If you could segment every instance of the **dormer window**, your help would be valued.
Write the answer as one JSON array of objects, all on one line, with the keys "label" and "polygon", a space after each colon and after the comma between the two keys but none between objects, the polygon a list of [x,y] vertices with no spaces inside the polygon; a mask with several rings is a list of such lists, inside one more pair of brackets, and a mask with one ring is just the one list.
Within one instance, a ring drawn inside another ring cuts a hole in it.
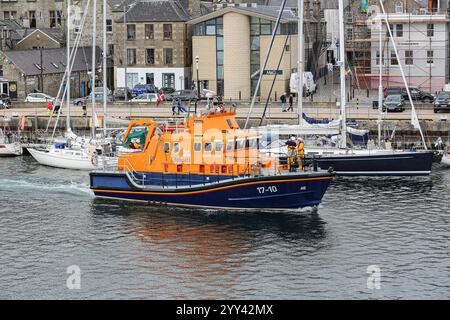
[{"label": "dormer window", "polygon": [[403,3],[401,1],[397,1],[395,5],[395,13],[399,14],[403,14],[404,12],[403,7]]}]

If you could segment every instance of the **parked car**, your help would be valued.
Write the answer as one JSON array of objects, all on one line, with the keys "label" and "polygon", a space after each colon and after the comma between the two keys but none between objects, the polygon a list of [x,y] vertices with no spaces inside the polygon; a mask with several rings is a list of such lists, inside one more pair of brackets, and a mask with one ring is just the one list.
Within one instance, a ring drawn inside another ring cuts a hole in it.
[{"label": "parked car", "polygon": [[117,101],[124,101],[126,96],[127,99],[125,100],[131,100],[133,97],[130,89],[129,89],[125,87],[118,87],[120,88],[116,88],[114,92],[113,99]]},{"label": "parked car", "polygon": [[[103,93],[103,87],[95,87],[95,92],[98,93]],[[111,95],[112,93],[110,89],[108,88],[106,88],[106,91],[108,95]]]},{"label": "parked car", "polygon": [[171,87],[163,87],[159,90],[162,90],[164,94],[164,95],[171,94],[176,91],[175,90],[175,89]]},{"label": "parked car", "polygon": [[180,100],[183,101],[196,100],[197,98],[197,94],[195,90],[177,90],[170,94],[165,95],[165,100],[171,101],[175,98]]},{"label": "parked car", "polygon": [[[416,87],[409,87],[410,93],[413,100],[421,101],[427,103],[432,103],[434,100],[434,95],[430,93],[423,91],[420,89]],[[409,100],[408,94],[406,88],[400,87],[389,87],[384,90],[384,97],[386,98],[391,95],[402,95],[402,96],[405,100]]]},{"label": "parked car", "polygon": [[397,111],[402,112],[405,110],[403,97],[400,95],[389,95],[387,97],[383,103],[382,111],[384,112]]},{"label": "parked car", "polygon": [[156,87],[154,85],[150,84],[136,84],[132,90],[132,95],[135,96],[145,93],[157,93],[158,91]]},{"label": "parked car", "polygon": [[145,103],[156,102],[158,97],[156,93],[145,93],[140,95],[139,95],[131,100],[131,102],[138,102]]},{"label": "parked car", "polygon": [[[76,105],[81,106],[89,104],[92,100],[92,94],[91,92],[88,96],[75,99],[72,102],[72,104]],[[95,94],[94,98],[96,103],[104,102],[103,101],[103,92],[95,92]],[[112,102],[112,96],[108,94],[106,99],[108,103]]]},{"label": "parked car", "polygon": [[29,93],[26,98],[25,101],[26,102],[46,102],[50,100],[52,102],[56,100],[56,98],[55,98],[43,93]]},{"label": "parked car", "polygon": [[436,113],[442,110],[450,110],[450,91],[448,92],[446,92],[442,91],[437,94],[434,104],[434,113]]}]

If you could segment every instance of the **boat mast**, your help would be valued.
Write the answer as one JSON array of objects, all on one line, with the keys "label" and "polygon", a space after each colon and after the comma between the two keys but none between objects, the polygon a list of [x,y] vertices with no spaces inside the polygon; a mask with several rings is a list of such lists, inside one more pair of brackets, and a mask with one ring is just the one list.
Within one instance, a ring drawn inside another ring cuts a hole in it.
[{"label": "boat mast", "polygon": [[384,61],[383,59],[382,40],[382,36],[383,30],[382,25],[382,21],[381,18],[378,25],[379,27],[379,79],[378,100],[378,148],[381,148],[381,132],[382,114],[383,92],[382,77],[383,65]]},{"label": "boat mast", "polygon": [[96,24],[97,0],[93,0],[93,21],[92,28],[93,32],[92,37],[92,54],[91,87],[91,93],[92,109],[91,132],[91,138],[94,139],[95,137],[96,120],[95,103],[95,89],[96,67]]},{"label": "boat mast", "polygon": [[66,129],[68,133],[71,129],[70,118],[70,81],[71,77],[70,58],[70,43],[71,21],[71,0],[67,0],[67,34],[66,38],[67,42],[67,52],[66,50],[67,59],[66,64],[67,62],[67,69],[66,90],[67,114],[66,117]]},{"label": "boat mast", "polygon": [[340,96],[341,114],[341,148],[347,148],[346,115],[346,94],[345,63],[345,44],[344,21],[344,7],[343,0],[339,0],[339,34],[340,40],[339,38],[340,52],[340,74],[341,92]]},{"label": "boat mast", "polygon": [[[297,64],[297,84],[298,88],[297,89],[298,119],[298,123],[302,128],[303,124],[303,70],[304,38],[303,34],[304,24],[304,0],[298,0],[297,6],[298,8],[298,32],[297,43],[298,41],[297,50],[298,48],[297,57],[298,55]],[[306,9],[309,10],[309,8]]]},{"label": "boat mast", "polygon": [[425,150],[427,150],[426,142],[424,137],[423,132],[418,119],[414,104],[412,99],[411,94],[406,78],[400,58],[398,52],[392,33],[383,3],[381,0],[379,2],[382,10],[383,16],[385,20],[386,25],[392,44],[400,70],[403,81],[406,89],[411,106],[411,114],[412,118],[411,121],[415,128],[419,130],[424,147]]},{"label": "boat mast", "polygon": [[[106,0],[103,0],[103,64],[102,68],[103,74],[103,123],[104,137],[106,137],[107,133],[107,127],[106,129],[107,121],[107,101],[106,97],[107,93],[106,87],[107,83],[107,55],[106,57],[107,51],[106,26],[106,6],[107,8]],[[127,92],[124,94],[127,95]]]}]

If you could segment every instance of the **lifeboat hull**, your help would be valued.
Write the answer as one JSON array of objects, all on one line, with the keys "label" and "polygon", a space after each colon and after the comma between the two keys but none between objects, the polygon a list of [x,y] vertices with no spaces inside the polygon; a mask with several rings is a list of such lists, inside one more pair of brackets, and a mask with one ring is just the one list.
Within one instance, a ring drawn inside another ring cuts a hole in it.
[{"label": "lifeboat hull", "polygon": [[276,176],[236,178],[209,184],[186,187],[167,187],[163,188],[156,186],[137,187],[126,173],[90,172],[91,188],[97,197],[145,202],[150,204],[175,206],[195,208],[241,210],[277,210],[294,209],[319,205],[332,179],[331,174],[318,172],[300,173],[293,173]]}]

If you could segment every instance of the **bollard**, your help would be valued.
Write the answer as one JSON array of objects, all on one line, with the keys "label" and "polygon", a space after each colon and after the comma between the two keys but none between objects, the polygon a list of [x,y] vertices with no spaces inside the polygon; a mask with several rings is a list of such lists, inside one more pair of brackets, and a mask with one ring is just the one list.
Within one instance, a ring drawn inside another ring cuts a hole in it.
[{"label": "bollard", "polygon": [[277,99],[277,92],[275,90],[275,96],[274,100],[276,103]]},{"label": "bollard", "polygon": [[370,89],[366,89],[367,94],[367,98],[369,98],[370,95],[369,90]]},{"label": "bollard", "polygon": [[239,101],[241,101],[241,91],[239,91]]}]

